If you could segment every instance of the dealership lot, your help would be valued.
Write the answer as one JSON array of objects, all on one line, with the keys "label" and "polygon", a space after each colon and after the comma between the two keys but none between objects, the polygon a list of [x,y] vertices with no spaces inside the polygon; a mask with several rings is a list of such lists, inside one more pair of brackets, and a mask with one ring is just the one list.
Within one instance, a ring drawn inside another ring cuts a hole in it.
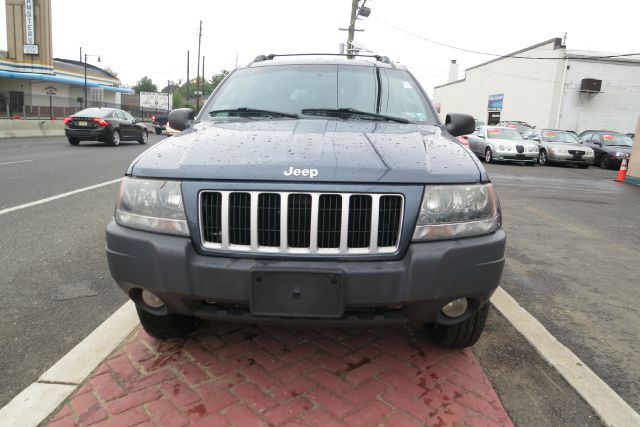
[{"label": "dealership lot", "polygon": [[[500,164],[487,168],[500,196],[508,239],[507,263],[501,286],[541,322],[559,340],[566,345],[636,410],[640,410],[640,370],[634,362],[640,348],[637,302],[640,292],[637,285],[640,232],[635,225],[633,212],[640,206],[638,187],[613,182],[616,172],[592,167],[586,170],[562,167],[527,167],[516,164]],[[2,215],[0,238],[7,243],[0,255],[0,286],[4,291],[0,321],[0,368],[4,386],[0,392],[0,407],[49,367],[119,307],[126,299],[110,278],[104,255],[104,226],[112,215],[118,183],[113,183],[84,192]],[[93,144],[70,147],[64,138],[5,140],[0,142],[0,181],[0,210],[120,178],[128,163],[146,148],[133,142],[116,148]],[[501,351],[514,344],[509,324],[494,312],[487,330],[475,352],[501,397],[508,414],[522,426],[541,413],[554,413],[560,404],[539,405],[539,412],[523,417],[526,395],[519,400],[508,396],[515,375],[535,393],[546,395],[552,388],[571,391],[558,377],[546,383],[510,368],[518,365]],[[579,423],[593,422],[593,416],[579,399],[569,396],[580,405]],[[524,355],[536,361],[535,351],[522,343],[511,358]],[[211,357],[220,357],[213,347],[210,351]],[[150,145],[161,139],[152,135]],[[555,373],[549,369],[545,375],[554,377]]]}]

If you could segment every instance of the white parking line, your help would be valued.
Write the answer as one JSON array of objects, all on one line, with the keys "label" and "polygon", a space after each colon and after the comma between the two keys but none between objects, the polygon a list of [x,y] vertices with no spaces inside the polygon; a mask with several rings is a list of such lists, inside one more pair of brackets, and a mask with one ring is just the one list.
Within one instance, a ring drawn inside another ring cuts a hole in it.
[{"label": "white parking line", "polygon": [[30,162],[34,161],[34,159],[31,159],[27,160],[22,160],[18,161],[6,162],[0,163],[0,166],[14,164]]},{"label": "white parking line", "polygon": [[69,192],[46,198],[20,205],[0,210],[0,215],[1,215],[46,203],[63,198],[109,185],[119,182],[124,178],[119,178],[114,180],[113,180],[90,186],[74,190]]},{"label": "white parking line", "polygon": [[620,427],[635,427],[640,426],[640,415],[574,354],[554,337],[541,323],[521,306],[503,288],[498,288],[490,301],[502,314],[527,340],[546,361],[557,370],[564,379],[571,385],[596,412],[605,425]]}]

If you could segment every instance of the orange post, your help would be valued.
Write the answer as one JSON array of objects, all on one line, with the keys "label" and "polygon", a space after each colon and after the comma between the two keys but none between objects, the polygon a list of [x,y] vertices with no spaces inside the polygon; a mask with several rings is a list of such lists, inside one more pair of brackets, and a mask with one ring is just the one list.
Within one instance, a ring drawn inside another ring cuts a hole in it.
[{"label": "orange post", "polygon": [[614,181],[620,182],[624,182],[627,171],[627,167],[628,163],[627,158],[625,157],[622,162],[617,177]]}]

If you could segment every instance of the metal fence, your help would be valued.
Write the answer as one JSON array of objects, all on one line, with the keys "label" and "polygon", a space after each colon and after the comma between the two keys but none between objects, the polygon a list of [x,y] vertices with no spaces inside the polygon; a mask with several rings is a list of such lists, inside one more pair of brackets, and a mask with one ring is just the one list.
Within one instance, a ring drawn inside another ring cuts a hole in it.
[{"label": "metal fence", "polygon": [[[20,92],[0,92],[0,118],[7,119],[47,119],[60,120],[85,108],[84,104],[81,99],[56,96],[37,95]],[[139,106],[139,96],[122,94],[120,103],[111,103],[100,100],[88,100],[86,107],[118,108],[127,111],[139,120],[144,121],[150,121],[152,116],[167,111],[155,109],[145,109]]]}]

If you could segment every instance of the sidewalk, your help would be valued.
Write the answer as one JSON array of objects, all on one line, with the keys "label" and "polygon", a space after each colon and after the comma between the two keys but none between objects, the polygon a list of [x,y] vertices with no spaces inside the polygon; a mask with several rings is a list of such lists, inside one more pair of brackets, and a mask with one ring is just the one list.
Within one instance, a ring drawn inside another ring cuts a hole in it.
[{"label": "sidewalk", "polygon": [[104,362],[49,421],[49,426],[219,426],[344,426],[513,426],[493,388],[471,351],[446,351],[436,347],[425,338],[412,336],[405,329],[391,328],[356,329],[328,328],[318,329],[207,324],[186,340],[163,342],[155,340],[139,329],[114,353]]}]

